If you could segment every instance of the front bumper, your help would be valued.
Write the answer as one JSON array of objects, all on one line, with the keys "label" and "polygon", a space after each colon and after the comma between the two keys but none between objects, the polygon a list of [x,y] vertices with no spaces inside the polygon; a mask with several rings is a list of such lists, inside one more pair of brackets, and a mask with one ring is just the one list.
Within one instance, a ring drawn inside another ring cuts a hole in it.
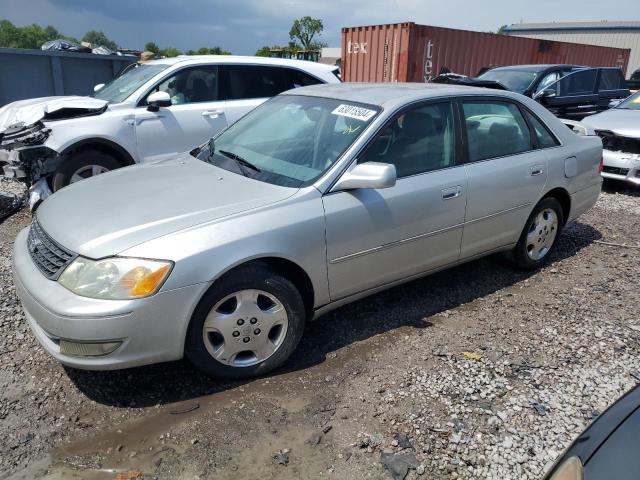
[{"label": "front bumper", "polygon": [[[20,232],[15,241],[13,259],[15,287],[22,304],[28,322],[35,336],[47,352],[63,364],[75,368],[93,370],[111,370],[182,359],[186,330],[194,308],[206,288],[206,284],[199,284],[158,293],[148,298],[122,301],[90,299],[73,294],[55,281],[45,278],[32,261],[27,248],[28,227]],[[76,342],[121,342],[116,350],[104,356],[78,356],[61,353],[60,339]]]},{"label": "front bumper", "polygon": [[607,150],[603,150],[603,159],[604,169],[602,173],[603,178],[624,181],[636,185],[640,185],[640,155],[616,151]]}]

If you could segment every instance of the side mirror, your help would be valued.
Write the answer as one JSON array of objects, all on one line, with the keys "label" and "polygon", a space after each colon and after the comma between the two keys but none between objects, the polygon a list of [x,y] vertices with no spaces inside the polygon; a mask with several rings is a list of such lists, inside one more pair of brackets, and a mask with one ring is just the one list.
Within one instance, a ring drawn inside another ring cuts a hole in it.
[{"label": "side mirror", "polygon": [[609,108],[614,108],[618,106],[622,101],[624,99],[613,99],[615,100],[611,100],[608,105]]},{"label": "side mirror", "polygon": [[380,189],[393,187],[396,182],[396,172],[395,165],[384,163],[370,162],[359,164],[354,163],[342,176],[334,186],[331,191],[337,191],[357,189]]},{"label": "side mirror", "polygon": [[546,98],[551,98],[556,97],[556,91],[552,89],[544,89],[544,90],[537,92],[533,97],[534,101],[535,100]]},{"label": "side mirror", "polygon": [[147,102],[148,106],[147,108],[149,111],[156,112],[158,111],[160,107],[167,107],[171,106],[171,99],[168,93],[163,91],[159,91],[153,93],[148,96]]},{"label": "side mirror", "polygon": [[100,83],[100,84],[95,85],[93,89],[94,92],[97,92],[102,89],[105,85],[104,83]]}]

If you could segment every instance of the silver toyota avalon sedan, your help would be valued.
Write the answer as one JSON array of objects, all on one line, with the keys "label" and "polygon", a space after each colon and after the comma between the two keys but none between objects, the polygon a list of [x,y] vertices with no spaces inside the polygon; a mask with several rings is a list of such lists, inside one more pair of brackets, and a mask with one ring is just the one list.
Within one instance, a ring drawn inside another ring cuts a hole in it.
[{"label": "silver toyota avalon sedan", "polygon": [[575,135],[541,105],[519,94],[478,88],[415,84],[340,84],[301,88],[275,97],[193,152],[157,163],[121,169],[64,188],[42,204],[31,226],[20,232],[14,247],[15,286],[34,334],[49,353],[65,365],[86,369],[115,369],[185,358],[214,377],[240,377],[263,374],[282,364],[297,347],[306,321],[334,308],[380,290],[494,252],[509,252],[517,265],[531,270],[548,260],[564,225],[592,207],[600,191],[602,146],[599,137]]}]

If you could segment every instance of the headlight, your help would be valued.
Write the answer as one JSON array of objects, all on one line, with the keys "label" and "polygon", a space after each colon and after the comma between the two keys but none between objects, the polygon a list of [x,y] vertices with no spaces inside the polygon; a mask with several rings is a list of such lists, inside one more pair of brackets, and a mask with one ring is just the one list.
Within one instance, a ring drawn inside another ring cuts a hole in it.
[{"label": "headlight", "polygon": [[156,293],[167,277],[173,264],[169,261],[165,261],[115,257],[96,261],[81,257],[77,257],[64,271],[58,280],[59,283],[77,295],[99,299],[105,299],[120,300],[146,297]]}]

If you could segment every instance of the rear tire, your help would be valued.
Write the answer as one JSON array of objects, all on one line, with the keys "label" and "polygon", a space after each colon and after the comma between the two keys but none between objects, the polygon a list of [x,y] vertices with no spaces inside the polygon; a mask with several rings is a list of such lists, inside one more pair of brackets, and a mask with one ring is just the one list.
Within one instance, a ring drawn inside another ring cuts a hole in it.
[{"label": "rear tire", "polygon": [[185,355],[194,366],[210,376],[235,379],[262,375],[282,365],[296,348],[302,336],[306,319],[304,304],[300,293],[291,281],[273,272],[265,265],[258,264],[241,267],[225,276],[213,285],[198,304],[188,328],[185,343]]},{"label": "rear tire", "polygon": [[512,258],[517,266],[524,269],[530,270],[539,268],[547,262],[557,244],[564,222],[562,206],[555,197],[548,197],[541,200],[533,210],[527,221],[516,246],[512,252]]},{"label": "rear tire", "polygon": [[62,161],[58,169],[54,174],[52,182],[52,191],[55,192],[71,183],[119,168],[122,166],[118,160],[109,154],[95,150],[85,150],[73,155],[69,158]]}]

